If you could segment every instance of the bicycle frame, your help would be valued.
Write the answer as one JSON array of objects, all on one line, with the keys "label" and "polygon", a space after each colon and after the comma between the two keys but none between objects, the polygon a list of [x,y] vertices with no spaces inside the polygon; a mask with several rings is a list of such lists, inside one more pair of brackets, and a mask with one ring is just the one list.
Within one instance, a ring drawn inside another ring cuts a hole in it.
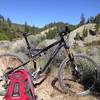
[{"label": "bicycle frame", "polygon": [[[73,61],[72,62],[74,61],[73,53],[70,52],[70,48],[66,43],[64,39],[64,35],[62,36],[60,36],[60,40],[57,41],[44,48],[39,50],[39,52],[38,49],[34,49],[33,51],[38,51],[38,54],[37,52],[34,56],[31,51],[32,49],[27,38],[27,36],[24,36],[27,46],[28,51],[29,49],[29,54],[31,57],[34,64],[36,62],[34,61],[38,58],[36,57],[40,57],[41,54],[47,51],[51,48],[57,45],[58,45],[54,51],[46,64],[43,69],[39,71],[39,75],[40,74],[44,72],[47,72],[48,70],[51,66],[49,66],[52,62],[52,61],[57,54],[60,50],[63,46],[64,47],[67,53],[68,58],[69,56],[69,61]],[[31,61],[29,59],[28,61],[13,69],[6,74],[8,74],[21,67],[25,65]]]},{"label": "bicycle frame", "polygon": [[69,49],[71,48],[67,45],[66,44],[65,40],[64,39],[64,35],[63,37],[62,35],[60,40],[55,42],[48,46],[42,49],[37,53],[34,55],[30,52],[31,51],[31,47],[28,41],[27,37],[25,37],[26,42],[28,50],[29,50],[29,53],[31,56],[33,61],[34,63],[34,61],[37,57],[38,56],[47,51],[51,48],[57,45],[58,45],[54,51],[53,52],[48,61],[41,71],[39,72],[41,73],[49,71],[47,70],[52,66],[48,66],[52,63],[52,61],[55,57],[61,48],[63,47],[67,50],[65,51],[68,52],[69,59],[70,61],[73,57]]}]

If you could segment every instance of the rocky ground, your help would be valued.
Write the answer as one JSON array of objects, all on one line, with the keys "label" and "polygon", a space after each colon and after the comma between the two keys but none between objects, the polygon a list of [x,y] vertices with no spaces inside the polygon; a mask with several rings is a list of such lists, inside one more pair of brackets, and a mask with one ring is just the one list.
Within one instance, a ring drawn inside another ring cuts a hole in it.
[{"label": "rocky ground", "polygon": [[66,94],[61,93],[54,89],[51,85],[51,84],[53,77],[50,75],[45,82],[36,88],[36,94],[41,98],[43,98],[43,100],[99,100],[100,98],[96,97],[92,95],[86,96],[77,96],[75,93],[79,92],[81,90],[82,92],[83,88],[82,89],[83,86],[77,83],[70,82],[71,86],[70,91]]}]

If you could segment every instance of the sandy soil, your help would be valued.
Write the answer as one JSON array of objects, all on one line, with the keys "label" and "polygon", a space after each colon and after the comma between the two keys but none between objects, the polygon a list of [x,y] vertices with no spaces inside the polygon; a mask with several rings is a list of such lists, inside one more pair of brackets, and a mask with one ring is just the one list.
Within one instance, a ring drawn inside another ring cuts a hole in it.
[{"label": "sandy soil", "polygon": [[67,94],[61,93],[56,90],[51,86],[51,81],[52,83],[53,78],[54,77],[50,76],[46,79],[48,80],[45,80],[45,82],[36,88],[36,94],[40,97],[38,98],[43,98],[43,100],[100,100],[100,98],[96,98],[96,97],[91,95],[83,97],[84,96],[77,96],[76,93],[80,91],[82,91],[83,87],[83,86],[77,83],[73,82],[70,81],[69,84],[71,85],[70,90]]}]

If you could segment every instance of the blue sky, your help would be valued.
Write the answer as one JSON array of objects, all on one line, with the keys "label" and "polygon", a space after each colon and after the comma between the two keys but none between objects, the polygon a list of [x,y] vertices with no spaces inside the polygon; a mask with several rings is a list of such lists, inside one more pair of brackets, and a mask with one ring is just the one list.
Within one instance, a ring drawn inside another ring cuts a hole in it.
[{"label": "blue sky", "polygon": [[40,27],[44,26],[44,25],[49,23],[52,22],[56,22],[60,21],[67,22],[71,24],[75,24],[79,23],[81,14],[84,13],[85,17],[88,18],[90,16],[94,16],[99,13],[100,13],[100,0],[0,0],[0,14],[1,14],[7,18],[8,16],[12,21],[13,22],[23,24],[24,24],[26,20],[29,25],[34,25]]}]

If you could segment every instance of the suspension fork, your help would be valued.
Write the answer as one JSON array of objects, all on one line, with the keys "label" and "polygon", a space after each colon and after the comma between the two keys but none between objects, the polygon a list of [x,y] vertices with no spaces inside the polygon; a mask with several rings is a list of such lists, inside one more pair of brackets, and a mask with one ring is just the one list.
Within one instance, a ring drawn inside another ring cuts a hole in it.
[{"label": "suspension fork", "polygon": [[75,65],[76,67],[75,63],[73,53],[71,49],[66,43],[64,39],[65,38],[62,38],[63,44],[64,42],[64,47],[66,51],[67,55],[65,55],[69,58],[69,62],[70,61],[72,65],[71,65],[74,71],[75,69]]},{"label": "suspension fork", "polygon": [[65,48],[67,53],[67,55],[69,59],[69,60],[71,63],[71,65],[74,71],[76,65],[75,64],[74,57],[72,51],[70,47],[66,47],[68,48]]},{"label": "suspension fork", "polygon": [[72,71],[72,75],[75,76],[76,79],[79,79],[81,75],[80,76],[80,72],[76,64],[75,65],[75,61],[73,53],[70,47],[66,47],[65,49],[66,49],[67,54],[69,58],[69,60],[71,63]]},{"label": "suspension fork", "polygon": [[68,56],[70,60],[70,61],[74,62],[74,58],[71,48],[67,48],[66,51]]}]

